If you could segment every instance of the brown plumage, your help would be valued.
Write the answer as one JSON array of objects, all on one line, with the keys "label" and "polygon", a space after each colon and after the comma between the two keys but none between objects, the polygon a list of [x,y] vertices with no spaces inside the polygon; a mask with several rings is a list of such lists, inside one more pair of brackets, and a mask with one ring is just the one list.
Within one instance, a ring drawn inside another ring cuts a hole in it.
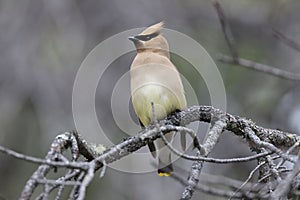
[{"label": "brown plumage", "polygon": [[[170,60],[169,47],[166,39],[162,36],[160,32],[163,27],[163,21],[149,27],[137,36],[128,38],[133,41],[137,50],[137,54],[133,61],[130,71],[131,77],[131,95],[134,109],[140,121],[142,126],[146,126],[153,122],[152,115],[152,110],[151,101],[154,105],[155,115],[157,119],[162,119],[176,110],[180,110],[186,108],[186,101],[182,82],[179,74],[176,68]],[[158,171],[161,176],[168,176],[173,170],[171,159],[171,153],[167,146],[166,148],[161,138],[156,141],[156,146],[160,149],[158,159]],[[152,144],[148,144],[153,156],[155,156],[155,146]],[[170,141],[174,133],[169,133],[165,135]],[[183,136],[181,139],[182,146],[185,146],[185,139]]]}]

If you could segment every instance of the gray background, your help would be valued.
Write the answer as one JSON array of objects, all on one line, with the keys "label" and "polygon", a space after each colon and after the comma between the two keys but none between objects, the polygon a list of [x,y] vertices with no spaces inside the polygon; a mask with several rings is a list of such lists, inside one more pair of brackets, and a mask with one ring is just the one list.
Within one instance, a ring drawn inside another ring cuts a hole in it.
[{"label": "gray background", "polygon": [[[85,56],[99,43],[110,36],[128,29],[147,26],[163,20],[167,28],[176,30],[188,35],[202,44],[213,57],[219,52],[229,54],[216,13],[209,0],[200,1],[194,0],[187,1],[171,0],[158,1],[136,0],[87,1],[55,0],[40,1],[34,0],[1,0],[0,5],[0,145],[10,148],[28,155],[43,157],[46,153],[51,142],[58,133],[76,128],[72,116],[72,88],[76,73]],[[278,67],[291,72],[299,73],[300,53],[288,47],[272,36],[271,27],[277,29],[300,43],[299,9],[300,3],[295,0],[280,1],[268,0],[263,1],[257,0],[248,1],[242,0],[225,0],[221,2],[226,13],[241,57]],[[216,62],[222,75],[227,92],[228,112],[249,118],[261,125],[295,132],[299,132],[300,108],[299,100],[300,90],[297,82],[288,81],[239,67],[226,65]],[[184,187],[172,179],[156,177],[155,172],[146,174],[127,174],[108,169],[104,178],[94,180],[89,187],[87,199],[177,199]],[[108,131],[113,142],[118,142],[127,135],[122,133],[111,118],[110,99],[113,86],[120,76],[128,71],[135,52],[131,52],[119,58],[107,69],[98,86],[95,103],[99,122]],[[0,195],[8,199],[16,199],[25,183],[37,165],[22,161],[0,154]],[[251,154],[243,140],[229,133],[224,133],[212,155],[219,158],[237,157]],[[255,165],[254,161],[249,163],[226,165],[207,164],[204,172],[244,180]],[[180,71],[185,75],[198,93],[200,104],[209,104],[210,100],[205,84],[200,77],[192,77],[193,73],[186,69],[187,62],[173,54],[172,58]],[[175,165],[188,170],[191,163],[180,159]],[[203,194],[196,193],[194,198],[203,198]],[[186,176],[186,172],[176,169],[181,175]],[[85,137],[89,138],[89,133],[82,133]],[[127,45],[132,45],[129,40]]]}]

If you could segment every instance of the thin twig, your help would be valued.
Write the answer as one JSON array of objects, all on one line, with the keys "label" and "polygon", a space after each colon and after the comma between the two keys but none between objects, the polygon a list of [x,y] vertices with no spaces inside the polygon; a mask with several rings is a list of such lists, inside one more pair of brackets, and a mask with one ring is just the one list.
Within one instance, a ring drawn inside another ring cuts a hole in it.
[{"label": "thin twig", "polygon": [[201,151],[202,150],[201,154],[205,156],[208,156],[213,149],[217,143],[221,134],[225,129],[226,125],[227,126],[225,114],[220,116],[216,116],[217,119],[213,119],[216,121],[213,123],[211,128],[207,134],[206,138],[203,145],[200,147],[202,147]]},{"label": "thin twig", "polygon": [[[45,158],[47,164],[44,164],[40,165],[27,182],[19,198],[21,200],[25,200],[30,199],[35,189],[38,185],[37,179],[38,180],[43,179],[48,173],[52,168],[52,166],[48,164],[48,162],[51,163],[51,162],[56,160],[63,151],[69,148],[73,143],[77,146],[75,147],[71,147],[72,151],[72,152],[76,153],[77,152],[78,153],[76,138],[74,136],[72,132],[66,132],[58,135],[52,143],[50,149]],[[79,166],[77,162],[74,166],[78,166],[75,168],[81,168],[81,169],[85,168],[86,164],[81,163]],[[75,154],[77,155],[73,155],[73,159],[77,159],[79,154]],[[71,163],[64,163],[69,165]]]},{"label": "thin twig", "polygon": [[272,152],[263,152],[258,154],[245,157],[237,158],[220,159],[216,158],[205,157],[200,155],[198,156],[193,156],[185,154],[174,148],[171,144],[162,133],[161,136],[161,137],[163,141],[166,145],[172,152],[178,156],[188,160],[195,161],[199,161],[215,163],[221,164],[238,163],[251,161],[261,157],[266,157],[264,156],[272,154]]},{"label": "thin twig", "polygon": [[[201,175],[201,182],[199,183],[208,183],[208,185],[213,185],[211,184],[222,186],[229,188],[238,189],[244,182],[227,177],[220,175],[215,175],[203,173]],[[252,183],[246,183],[243,187],[242,189],[245,191],[257,192],[259,190],[254,188]],[[261,185],[256,185],[259,186]]]},{"label": "thin twig", "polygon": [[[76,176],[77,176],[80,171],[81,170],[76,169],[72,171],[69,171],[65,176],[61,177],[55,181],[63,183],[65,182],[69,182],[67,181],[70,180]],[[53,191],[55,189],[61,185],[59,184],[53,184],[55,185],[51,185],[53,186],[49,188],[49,192]],[[37,199],[42,199],[42,195],[40,195],[35,199],[39,200]],[[78,180],[77,182],[79,182]]]},{"label": "thin twig", "polygon": [[[75,170],[76,172],[73,177],[82,174],[82,179],[77,179],[78,182],[84,182],[84,186],[80,187],[74,186],[71,199],[77,199],[79,194],[82,199],[85,195],[85,191],[94,175],[94,169],[91,173],[92,168],[98,169],[103,167],[103,163],[109,164],[124,157],[141,148],[149,143],[154,141],[162,135],[159,134],[166,134],[172,131],[191,131],[183,126],[195,121],[213,122],[210,132],[214,131],[221,132],[225,129],[232,132],[237,135],[258,142],[252,142],[259,148],[265,148],[275,152],[281,157],[287,159],[288,155],[283,153],[279,148],[289,148],[299,141],[299,137],[294,134],[289,133],[278,130],[267,129],[259,126],[250,120],[225,113],[210,106],[194,106],[189,108],[158,122],[159,128],[152,126],[150,126],[136,135],[129,138],[116,145],[105,150],[100,156],[95,158],[89,163],[80,163],[85,167]],[[61,154],[65,149],[70,148],[73,143],[76,143],[73,134],[67,132],[60,137],[56,139],[47,155],[45,160],[62,159],[66,162],[68,162]],[[29,199],[38,184],[37,180],[44,179],[52,167],[46,164],[39,167],[26,184],[22,194],[24,198],[19,199]],[[207,144],[201,145],[206,147],[204,153],[206,153],[213,149],[214,144],[216,144],[218,137],[213,136],[209,136],[206,141],[211,141],[211,144]],[[56,186],[49,186],[46,192],[51,192]],[[191,171],[196,173],[196,170],[202,169],[201,165],[200,165]],[[168,124],[173,124],[174,121],[181,126],[165,125]],[[86,176],[86,167],[89,167],[89,174]],[[245,128],[252,130],[251,134],[248,133],[251,131],[245,131]],[[222,118],[222,123],[217,121]],[[245,161],[251,158],[244,158]],[[93,154],[90,154],[91,158],[93,158]]]},{"label": "thin twig", "polygon": [[[249,194],[239,192],[235,194],[234,195],[232,191],[224,190],[223,190],[209,186],[205,185],[206,184],[198,183],[200,184],[195,187],[195,190],[203,192],[207,194],[208,194],[221,197],[229,198],[231,197],[235,199],[240,199],[243,197],[247,197],[250,199],[255,197],[257,195],[254,193],[247,193]],[[186,185],[187,183],[186,179],[181,177],[177,174],[172,174],[171,177],[172,178],[177,181],[183,185]]]},{"label": "thin twig", "polygon": [[[72,200],[77,200],[79,192],[80,186],[82,185],[78,185],[74,187],[73,188],[70,194],[69,195],[69,199]],[[77,181],[82,183],[83,180],[86,174],[87,173],[82,171],[78,176],[77,179]]]},{"label": "thin twig", "polygon": [[[188,178],[187,183],[183,192],[181,196],[181,200],[187,200],[191,199],[195,189],[197,186],[199,181],[199,177],[201,173],[203,165],[203,162],[201,161],[194,161],[191,168],[190,174]],[[196,150],[196,156],[200,156],[201,154],[199,150]]]},{"label": "thin twig", "polygon": [[102,178],[104,177],[106,171],[107,165],[104,159],[103,163],[103,167],[100,173],[99,177]]},{"label": "thin twig", "polygon": [[273,28],[272,31],[273,35],[278,39],[288,46],[294,49],[295,50],[300,51],[300,44],[289,38],[283,34],[279,31]]},{"label": "thin twig", "polygon": [[[238,188],[234,191],[234,195],[233,196],[238,192],[250,181],[254,174],[261,166],[265,164],[266,163],[261,163],[255,167],[250,173],[248,177],[239,188]],[[231,199],[232,199],[232,197],[228,198]]]},{"label": "thin twig", "polygon": [[277,186],[275,190],[271,195],[271,199],[278,200],[281,198],[287,197],[287,195],[289,191],[291,185],[294,178],[300,171],[300,150],[298,154],[298,159],[294,166],[294,167],[291,173],[288,174],[283,181],[280,182]]},{"label": "thin twig", "polygon": [[77,200],[84,200],[85,196],[86,189],[93,178],[94,177],[95,167],[96,166],[94,162],[90,162],[90,166],[88,171],[82,182],[80,186],[79,192],[79,196],[78,196]]},{"label": "thin twig", "polygon": [[239,58],[238,53],[235,47],[235,42],[233,37],[232,34],[227,18],[223,9],[221,5],[218,0],[211,0],[212,3],[217,13],[221,26],[223,34],[225,38],[225,40],[228,46],[231,53],[232,57],[234,61],[238,58]]},{"label": "thin twig", "polygon": [[57,196],[56,194],[55,200],[60,200],[62,198],[63,192],[65,188],[65,185],[60,185],[58,189]]},{"label": "thin twig", "polygon": [[73,181],[59,180],[53,180],[45,179],[47,180],[43,179],[38,179],[37,182],[41,184],[45,184],[46,186],[46,184],[50,185],[57,186],[63,185],[68,186],[80,185],[81,183],[77,181]]},{"label": "thin twig", "polygon": [[250,140],[251,144],[250,144],[251,146],[259,149],[260,148],[265,148],[277,154],[283,158],[293,163],[295,163],[295,160],[289,157],[285,154],[279,149],[272,144],[267,142],[261,141],[261,139],[256,135],[255,134],[249,127],[245,127],[244,129],[247,134],[248,139]]},{"label": "thin twig", "polygon": [[276,167],[276,166],[273,159],[272,159],[270,155],[268,155],[267,157],[266,155],[266,160],[270,169],[270,171],[277,182],[279,182],[283,179],[280,177],[280,174],[277,168]]},{"label": "thin twig", "polygon": [[[300,145],[300,141],[298,138],[298,141],[285,152],[285,156],[286,154],[287,156],[295,149]],[[283,158],[277,165],[276,167],[277,169],[285,163],[286,159]]]},{"label": "thin twig", "polygon": [[[264,179],[271,177],[273,174],[271,173],[269,173],[259,179],[257,182],[260,183],[264,181]],[[281,169],[283,170],[278,170],[279,173],[284,173],[292,171],[293,170],[287,169]]]},{"label": "thin twig", "polygon": [[[207,134],[207,137],[202,146],[201,144],[201,149],[196,151],[196,156],[204,155],[206,157],[213,149],[217,143],[218,140],[220,136],[227,124],[226,123],[225,115],[218,115],[220,116],[215,116],[215,120],[210,130]],[[181,199],[182,200],[188,200],[192,197],[194,190],[197,185],[199,181],[199,177],[201,173],[203,165],[203,161],[195,161],[192,165],[190,175],[188,179],[188,183],[185,188],[182,194]]]},{"label": "thin twig", "polygon": [[237,65],[261,72],[275,76],[281,78],[288,80],[299,81],[300,79],[300,74],[298,73],[294,73],[286,71],[267,65],[259,63],[249,60],[241,58],[233,59],[232,57],[222,54],[218,54],[217,56],[217,60],[224,63],[230,64]]},{"label": "thin twig", "polygon": [[34,157],[22,154],[7,148],[0,145],[0,152],[4,153],[10,156],[33,163],[37,164],[41,164],[58,167],[64,167],[74,169],[78,168],[79,169],[86,170],[87,168],[85,167],[86,163],[87,162],[64,162],[47,160]]}]

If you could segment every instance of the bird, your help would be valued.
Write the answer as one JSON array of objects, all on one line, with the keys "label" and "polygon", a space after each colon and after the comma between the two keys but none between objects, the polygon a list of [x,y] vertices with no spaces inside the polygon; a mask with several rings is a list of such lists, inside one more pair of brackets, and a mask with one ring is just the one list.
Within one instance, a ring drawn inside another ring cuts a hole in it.
[{"label": "bird", "polygon": [[[165,118],[172,113],[180,111],[186,108],[186,101],[184,89],[180,75],[177,69],[170,59],[169,46],[166,38],[162,35],[161,31],[164,27],[164,22],[159,22],[147,28],[139,34],[128,38],[130,40],[134,43],[137,53],[130,67],[130,79],[131,97],[134,110],[139,120],[140,124],[143,128],[153,123],[155,119],[160,120]],[[171,157],[171,151],[165,144],[161,138],[159,138],[154,143],[150,142],[148,146],[154,158],[156,157],[156,150],[158,147],[158,176],[170,176],[173,171],[173,167]],[[185,135],[181,135],[181,145],[184,150],[186,141]],[[168,141],[171,141],[174,134],[174,132],[170,132],[165,135]]]}]

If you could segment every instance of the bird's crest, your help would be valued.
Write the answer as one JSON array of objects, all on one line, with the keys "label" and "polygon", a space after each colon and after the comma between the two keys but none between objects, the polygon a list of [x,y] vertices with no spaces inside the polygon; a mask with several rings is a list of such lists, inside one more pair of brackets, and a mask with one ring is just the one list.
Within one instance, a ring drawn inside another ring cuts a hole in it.
[{"label": "bird's crest", "polygon": [[164,26],[164,22],[160,22],[158,23],[153,25],[144,30],[140,35],[146,35],[155,33],[159,33],[162,29]]}]

